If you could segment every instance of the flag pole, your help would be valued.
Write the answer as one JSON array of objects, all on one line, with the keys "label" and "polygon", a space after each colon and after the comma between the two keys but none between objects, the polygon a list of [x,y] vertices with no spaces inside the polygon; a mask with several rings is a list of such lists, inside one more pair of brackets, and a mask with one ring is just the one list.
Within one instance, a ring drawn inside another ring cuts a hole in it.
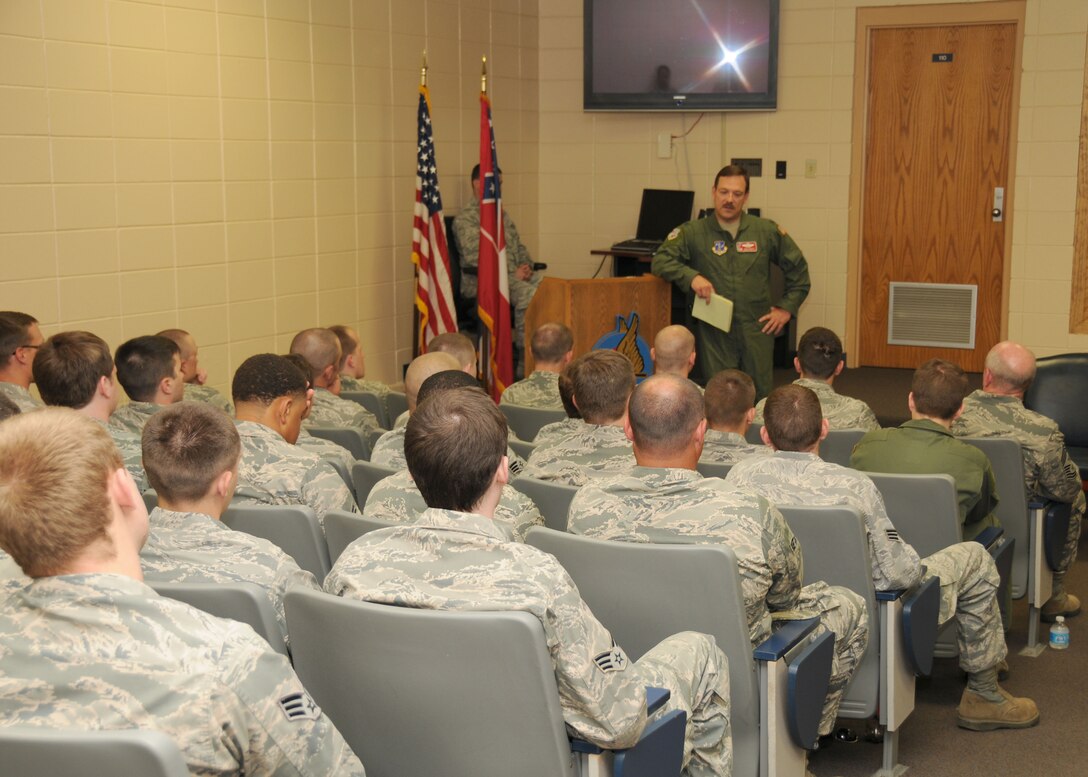
[{"label": "flag pole", "polygon": [[485,55],[482,58],[481,90],[481,95],[486,95],[487,91],[487,59]]},{"label": "flag pole", "polygon": [[422,60],[420,84],[421,87],[427,87],[427,71],[428,73],[427,55],[426,50],[423,50],[422,55]]},{"label": "flag pole", "polygon": [[[480,346],[478,352],[478,374],[482,376],[486,385],[486,389],[489,394],[491,393],[492,376],[491,371],[491,340],[490,336],[482,336],[482,330],[479,340]],[[486,97],[487,93],[487,60],[486,56],[482,56],[481,83],[481,98]]]}]

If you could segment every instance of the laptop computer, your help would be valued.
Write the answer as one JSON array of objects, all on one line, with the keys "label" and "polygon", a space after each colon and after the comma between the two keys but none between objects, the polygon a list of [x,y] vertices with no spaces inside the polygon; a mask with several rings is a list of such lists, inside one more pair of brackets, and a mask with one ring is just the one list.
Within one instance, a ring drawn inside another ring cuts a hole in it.
[{"label": "laptop computer", "polygon": [[644,189],[635,238],[616,243],[612,246],[613,250],[621,250],[629,254],[654,254],[671,230],[691,219],[695,193],[691,191],[677,190]]}]

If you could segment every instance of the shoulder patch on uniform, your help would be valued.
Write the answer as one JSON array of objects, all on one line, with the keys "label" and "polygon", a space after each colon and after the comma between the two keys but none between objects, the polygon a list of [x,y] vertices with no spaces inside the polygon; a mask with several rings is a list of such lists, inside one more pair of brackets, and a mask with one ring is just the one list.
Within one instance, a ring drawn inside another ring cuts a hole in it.
[{"label": "shoulder patch on uniform", "polygon": [[667,241],[672,240],[676,238],[680,235],[680,228],[678,227],[670,231],[666,239]]},{"label": "shoulder patch on uniform", "polygon": [[628,666],[628,659],[622,649],[613,643],[613,647],[609,650],[596,655],[593,660],[599,670],[605,673],[623,671]]},{"label": "shoulder patch on uniform", "polygon": [[300,691],[283,697],[278,700],[278,705],[288,721],[296,722],[302,720],[319,720],[322,714],[321,710],[306,692]]}]

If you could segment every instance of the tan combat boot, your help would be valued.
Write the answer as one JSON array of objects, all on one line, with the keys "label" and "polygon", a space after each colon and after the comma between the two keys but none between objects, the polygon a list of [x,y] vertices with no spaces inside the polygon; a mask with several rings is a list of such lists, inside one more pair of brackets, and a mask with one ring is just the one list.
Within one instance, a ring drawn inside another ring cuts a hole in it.
[{"label": "tan combat boot", "polygon": [[986,731],[1004,728],[1026,728],[1034,726],[1039,722],[1040,714],[1034,701],[1025,697],[1014,697],[1002,688],[998,688],[998,692],[1004,699],[1000,702],[991,702],[981,695],[969,689],[965,689],[958,708],[958,725],[963,728],[979,731]]}]

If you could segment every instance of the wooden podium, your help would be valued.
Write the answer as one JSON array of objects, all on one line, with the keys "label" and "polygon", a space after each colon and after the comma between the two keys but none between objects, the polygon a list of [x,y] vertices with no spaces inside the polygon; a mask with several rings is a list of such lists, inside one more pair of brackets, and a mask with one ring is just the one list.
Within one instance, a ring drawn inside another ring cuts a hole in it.
[{"label": "wooden podium", "polygon": [[526,311],[525,322],[525,375],[529,374],[535,367],[528,341],[537,327],[548,322],[565,323],[574,333],[574,355],[585,353],[603,336],[615,330],[617,316],[628,318],[633,311],[638,314],[638,334],[651,346],[657,331],[671,323],[671,288],[669,283],[651,274],[638,277],[591,279],[564,279],[549,277],[543,279]]}]

